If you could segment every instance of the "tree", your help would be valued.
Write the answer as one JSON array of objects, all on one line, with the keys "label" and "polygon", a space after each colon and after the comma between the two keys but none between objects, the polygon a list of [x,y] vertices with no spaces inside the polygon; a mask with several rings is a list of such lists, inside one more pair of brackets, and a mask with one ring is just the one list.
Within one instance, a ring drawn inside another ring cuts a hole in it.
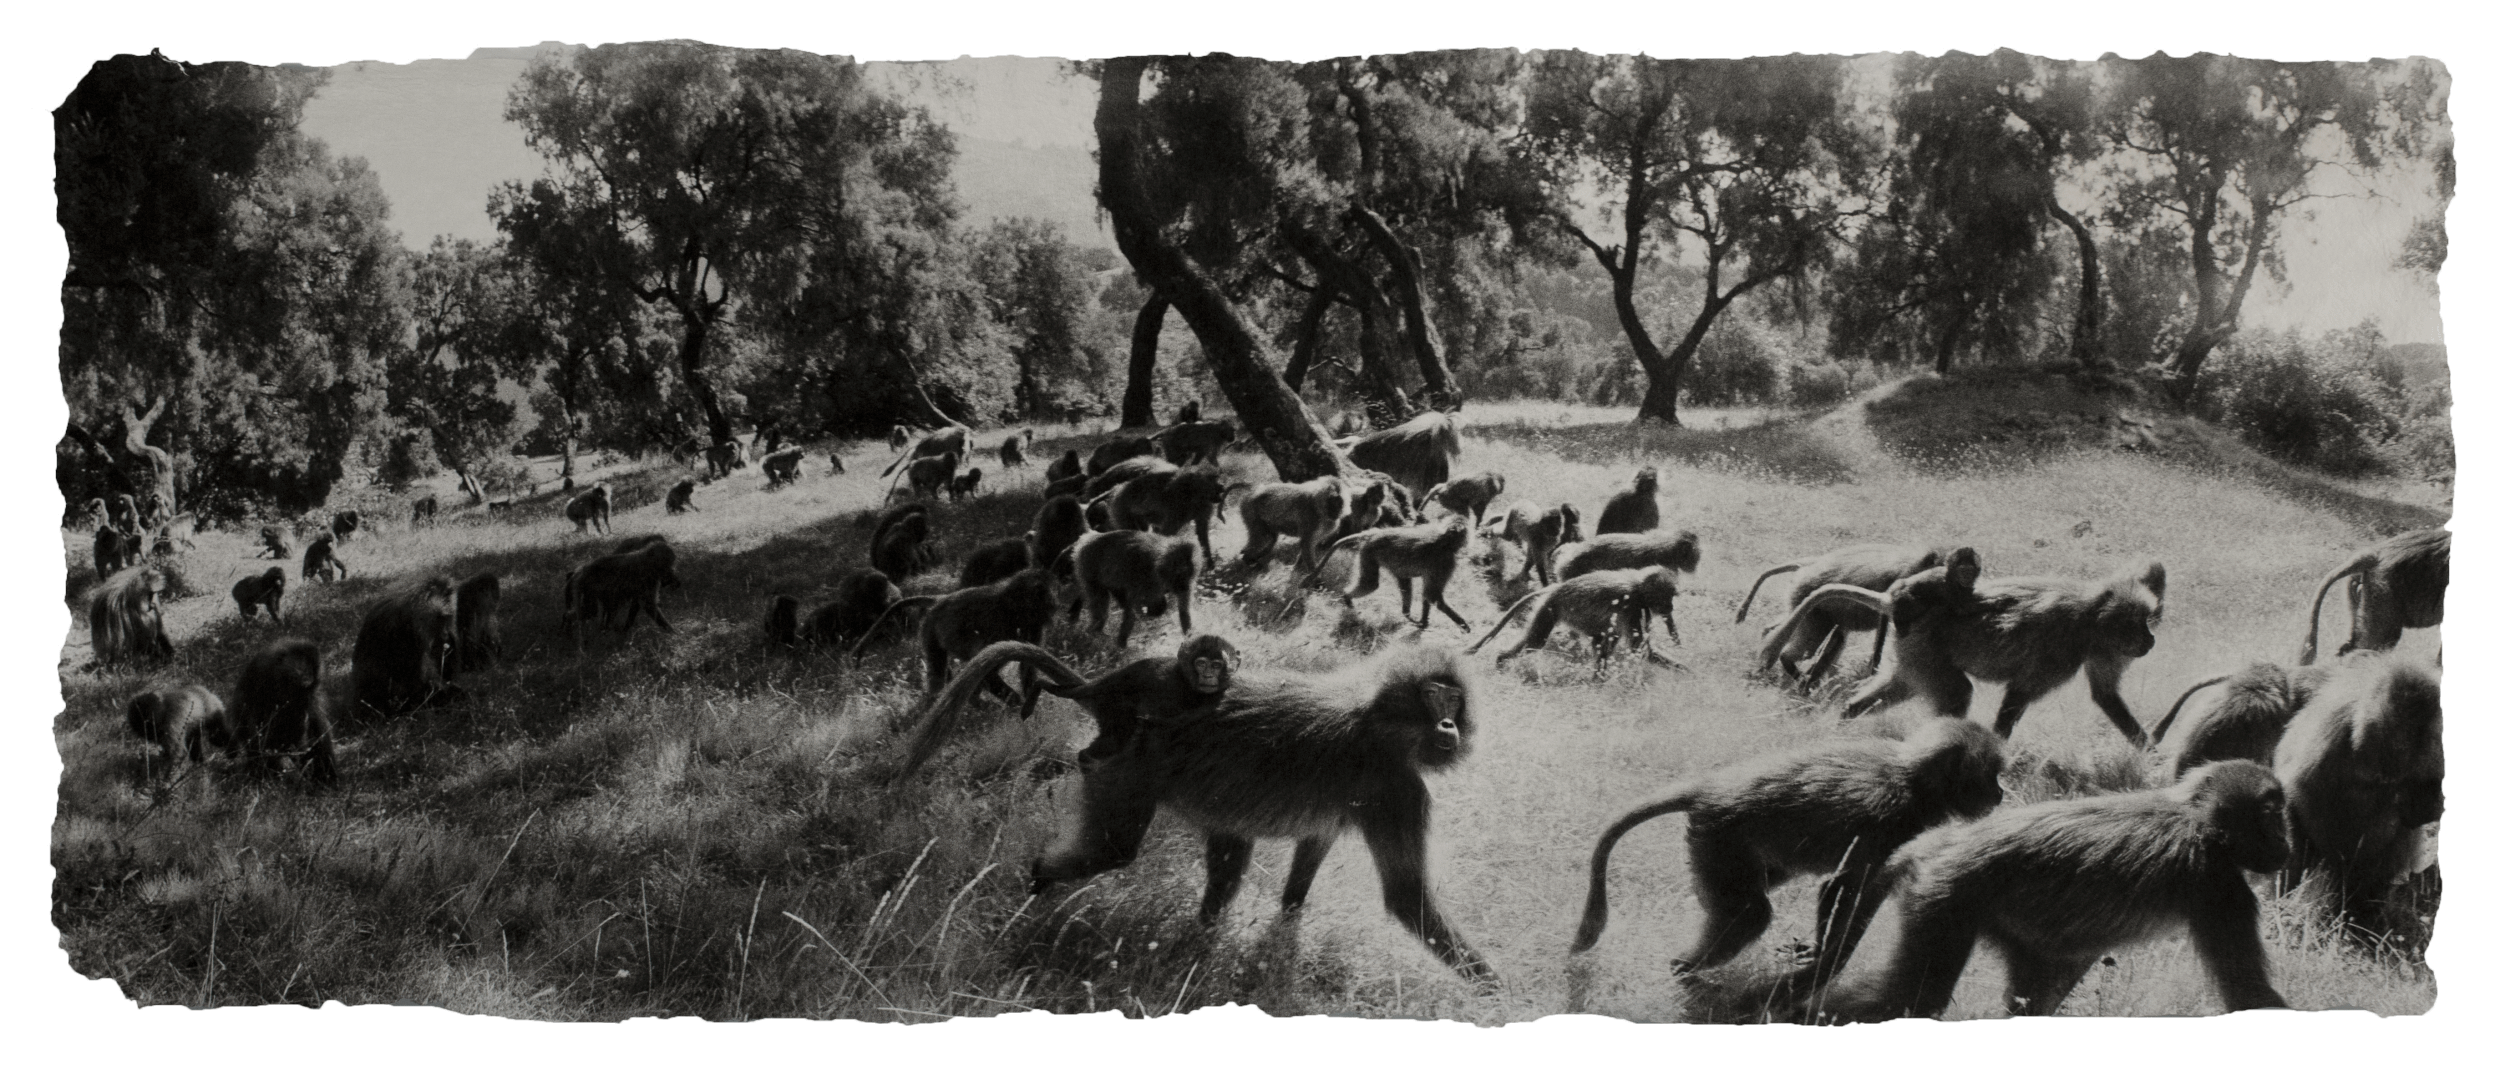
[{"label": "tree", "polygon": [[[1773,280],[1790,279],[1825,263],[1845,234],[1847,196],[1862,179],[1867,154],[1843,104],[1843,70],[1837,58],[1797,56],[1740,60],[1665,60],[1568,52],[1545,53],[1530,80],[1522,152],[1544,182],[1546,213],[1597,259],[1612,281],[1615,312],[1649,385],[1636,419],[1675,424],[1679,380],[1715,320],[1740,297]],[[1653,256],[1651,228],[1672,244],[1688,244],[1700,262],[1703,290],[1696,315],[1673,350],[1662,352],[1646,328],[1634,300],[1641,269]],[[1601,242],[1580,224],[1571,189],[1588,178],[1608,197],[1622,230],[1619,242]]]},{"label": "tree", "polygon": [[1282,480],[1299,481],[1348,472],[1348,465],[1308,410],[1278,377],[1264,346],[1232,302],[1191,255],[1163,230],[1161,222],[1170,216],[1156,211],[1143,181],[1140,153],[1140,96],[1144,74],[1152,61],[1142,56],[1103,60],[1095,125],[1101,164],[1098,197],[1112,221],[1116,242],[1141,280],[1169,300],[1198,338],[1207,360],[1248,435],[1260,443]]},{"label": "tree", "polygon": [[59,213],[72,256],[63,284],[62,376],[73,417],[68,439],[123,489],[152,491],[171,510],[181,489],[203,513],[239,513],[265,501],[300,509],[321,503],[369,427],[383,360],[406,342],[406,266],[377,181],[359,158],[338,159],[296,127],[303,104],[322,84],[318,71],[233,64],[188,65],[153,56],[122,56],[96,65],[55,115]]},{"label": "tree", "polygon": [[707,368],[708,345],[745,303],[759,320],[797,302],[840,266],[826,260],[854,254],[868,217],[898,209],[924,227],[942,227],[953,211],[942,192],[953,151],[951,136],[927,117],[868,88],[853,62],[796,52],[736,50],[683,42],[612,45],[534,61],[513,89],[504,113],[550,163],[553,181],[578,208],[564,219],[605,229],[606,238],[581,244],[617,258],[598,266],[643,301],[671,309],[681,325],[678,369],[714,444],[732,440],[731,422]]},{"label": "tree", "polygon": [[2158,372],[2179,400],[2192,396],[2198,373],[2211,352],[2238,331],[2241,308],[2259,270],[2281,271],[2276,243],[2282,216],[2315,195],[2310,179],[2328,164],[2376,170],[2386,152],[2412,154],[2433,123],[2434,83],[2445,77],[2420,64],[2273,63],[2206,54],[2176,59],[2160,53],[2118,66],[2114,106],[2105,120],[2107,136],[2139,157],[2121,164],[2114,188],[2123,208],[2140,221],[2173,223],[2184,233],[2194,285],[2194,317]]},{"label": "tree", "polygon": [[401,478],[423,474],[412,449],[417,440],[428,444],[436,461],[458,475],[464,488],[475,487],[474,477],[487,459],[510,451],[516,407],[499,394],[504,378],[523,380],[535,373],[539,350],[510,346],[506,333],[530,303],[523,266],[513,261],[504,248],[438,235],[427,252],[414,259],[410,294],[415,343],[386,364],[388,396],[385,412],[406,428],[407,462],[419,470],[402,473]]},{"label": "tree", "polygon": [[2089,157],[2090,92],[2082,69],[2001,50],[1985,58],[1956,52],[1938,59],[1904,56],[1896,73],[1896,144],[1888,195],[1874,221],[1858,237],[1854,259],[1837,280],[1833,348],[1850,352],[1903,342],[1932,355],[1938,373],[1949,371],[1960,348],[1975,343],[1993,353],[2013,350],[2051,290],[2051,271],[2040,251],[2051,222],[2067,227],[2078,247],[2081,271],[2070,355],[2087,366],[2100,363],[2101,286],[2098,250],[2089,224],[2059,204],[2058,187],[2065,166]]},{"label": "tree", "polygon": [[1095,305],[1095,284],[1055,222],[1023,218],[1000,220],[975,237],[970,254],[992,318],[1007,334],[1016,369],[1015,410],[1026,420],[1043,413],[1070,414],[1072,397],[1081,394],[1090,399],[1095,390],[1085,382],[1093,371],[1083,336],[1086,318]]}]

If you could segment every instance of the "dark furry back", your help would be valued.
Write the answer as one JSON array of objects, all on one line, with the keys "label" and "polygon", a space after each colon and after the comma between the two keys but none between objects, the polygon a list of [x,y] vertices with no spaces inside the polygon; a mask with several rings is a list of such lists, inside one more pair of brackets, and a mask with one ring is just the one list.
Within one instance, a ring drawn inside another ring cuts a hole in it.
[{"label": "dark furry back", "polygon": [[1456,422],[1444,412],[1426,412],[1398,426],[1364,435],[1347,450],[1348,457],[1358,466],[1388,474],[1417,496],[1450,479],[1450,464],[1461,452]]}]

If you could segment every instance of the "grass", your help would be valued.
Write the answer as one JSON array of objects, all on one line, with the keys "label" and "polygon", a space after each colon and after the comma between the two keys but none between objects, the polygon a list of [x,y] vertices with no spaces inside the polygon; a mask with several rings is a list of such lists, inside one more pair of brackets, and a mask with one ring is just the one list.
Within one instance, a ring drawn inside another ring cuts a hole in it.
[{"label": "grass", "polygon": [[[851,469],[767,493],[753,468],[697,491],[698,514],[666,516],[657,501],[680,468],[616,469],[618,535],[662,531],[679,547],[686,586],[662,597],[678,631],[592,638],[579,656],[557,622],[561,575],[609,541],[574,534],[553,493],[495,520],[464,511],[427,531],[392,522],[342,548],[352,579],[291,590],[285,631],[320,641],[334,690],[342,685],[359,610],[391,585],[429,572],[502,574],[508,663],[469,681],[471,699],[395,721],[346,723],[342,786],[328,792],[218,764],[162,784],[119,716],[136,689],[192,679],[223,689],[274,627],[237,619],[224,589],[258,567],[245,536],[210,532],[183,566],[195,596],[168,610],[178,656],[157,672],[86,673],[82,634],[64,651],[54,917],[73,966],[145,1003],[406,1002],[535,1019],[838,1017],[911,1022],[1030,1009],[1155,1015],[1239,1001],[1271,1012],[1508,1022],[1568,1011],[1667,1021],[1706,1015],[1665,972],[1698,923],[1673,819],[1635,833],[1615,857],[1615,923],[1590,957],[1566,956],[1594,833],[1621,808],[1688,770],[1880,724],[1837,722],[1833,692],[1797,698],[1746,677],[1756,633],[1728,620],[1759,569],[1856,540],[1969,542],[1994,574],[2102,575],[2141,555],[2165,561],[2172,589],[2159,645],[2126,679],[2139,718],[2155,717],[2187,682],[2296,645],[2312,580],[2380,532],[2438,520],[2436,505],[2275,468],[2184,422],[2133,415],[2123,396],[1911,383],[1830,413],[1697,412],[1684,429],[1627,429],[1628,412],[1530,405],[1471,408],[1462,468],[1505,472],[1512,495],[1594,510],[1638,462],[1659,465],[1667,524],[1699,531],[1706,554],[1678,613],[1688,674],[1633,670],[1601,678],[1569,652],[1531,655],[1498,673],[1479,655],[1476,757],[1435,783],[1434,879],[1454,920],[1505,977],[1500,995],[1476,997],[1386,916],[1360,844],[1333,852],[1302,919],[1280,920],[1274,905],[1288,851],[1265,844],[1240,903],[1219,927],[1194,923],[1201,856],[1188,830],[1162,823],[1135,866],[1036,901],[1024,896],[1023,869],[1066,820],[1084,717],[1055,699],[1029,724],[992,719],[912,785],[893,787],[918,672],[894,644],[859,659],[765,652],[758,623],[773,594],[819,602],[836,573],[866,561],[858,517],[880,499],[883,444],[836,444]],[[1319,669],[1413,638],[1385,594],[1347,611],[1276,570],[1212,583],[1196,613],[1256,665]],[[2264,925],[2279,987],[2296,1007],[2420,1013],[2435,993],[2417,954],[2341,941],[2295,904],[2268,900]],[[2157,775],[2112,732],[2077,683],[2035,706],[2016,735],[2012,802],[2135,787]],[[2122,953],[2079,986],[2067,1015],[2199,1015],[2220,1010],[2184,942],[2173,938]],[[949,565],[982,540],[1020,531],[1037,503],[1039,468],[1003,473],[986,463],[988,494],[936,509]],[[1811,883],[1777,893],[1774,929],[1734,969],[1759,970],[1811,928]],[[1479,627],[1523,589],[1486,576],[1482,560],[1451,599]],[[1983,953],[1952,1015],[1996,1016],[2002,975]],[[1105,638],[1056,629],[1049,642],[1092,670],[1124,660]],[[1099,442],[1102,429],[1044,428],[1034,458]],[[2150,449],[2110,449],[2121,415],[2151,427]],[[67,534],[72,591],[84,586],[85,538]],[[1133,646],[1168,651],[1175,626],[1157,619]],[[1234,453],[1228,479],[1264,478],[1264,459]],[[1976,396],[2012,422],[1953,418]],[[1243,538],[1236,523],[1216,535],[1227,559]],[[953,570],[906,588],[942,591]]]}]

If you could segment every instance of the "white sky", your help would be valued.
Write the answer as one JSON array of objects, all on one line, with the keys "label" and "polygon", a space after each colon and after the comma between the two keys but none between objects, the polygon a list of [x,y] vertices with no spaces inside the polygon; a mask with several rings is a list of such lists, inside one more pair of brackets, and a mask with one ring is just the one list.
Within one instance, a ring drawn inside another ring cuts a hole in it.
[{"label": "white sky", "polygon": [[[330,83],[306,109],[305,127],[341,153],[364,156],[373,164],[393,204],[394,221],[412,248],[423,248],[438,232],[485,241],[493,234],[484,212],[486,192],[498,182],[539,174],[539,160],[501,115],[506,89],[525,63],[526,49],[500,48],[471,58],[410,63],[354,62],[333,67]],[[2248,327],[2339,329],[2375,316],[2391,341],[2442,341],[2437,298],[2423,279],[2390,266],[2411,222],[2428,203],[2428,170],[2411,166],[2375,176],[2375,192],[2339,171],[2321,169],[2318,190],[2335,196],[2302,205],[2302,213],[2286,220],[2278,245],[2286,264],[2286,283],[2262,278],[2243,315]],[[1061,61],[1007,57],[926,64],[873,64],[872,76],[932,109],[950,126],[970,138],[1091,149],[1092,80],[1067,75]],[[1038,191],[1083,213],[1090,205],[1089,189]],[[1107,233],[1073,234],[1108,245]]]}]

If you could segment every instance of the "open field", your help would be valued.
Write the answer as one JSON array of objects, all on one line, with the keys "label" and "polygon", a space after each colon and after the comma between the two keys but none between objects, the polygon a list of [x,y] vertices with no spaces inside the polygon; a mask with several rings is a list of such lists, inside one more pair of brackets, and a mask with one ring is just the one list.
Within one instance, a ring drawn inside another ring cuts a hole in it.
[{"label": "open field", "polygon": [[[1477,997],[1383,913],[1368,853],[1350,842],[1331,855],[1300,921],[1277,918],[1286,849],[1263,845],[1244,896],[1213,931],[1195,924],[1202,852],[1188,829],[1160,823],[1138,864],[1034,901],[1024,896],[1024,865],[1060,829],[1076,784],[1069,758],[1091,728],[1073,704],[1048,699],[1030,724],[989,717],[915,784],[890,786],[919,672],[897,644],[849,659],[764,651],[758,622],[775,593],[821,602],[823,581],[866,560],[856,516],[880,501],[884,444],[838,443],[850,470],[767,493],[753,467],[697,491],[698,514],[664,516],[658,498],[680,468],[615,473],[618,536],[661,531],[680,549],[685,588],[662,595],[678,632],[593,637],[578,657],[558,622],[561,577],[596,547],[546,504],[412,533],[398,520],[341,548],[351,580],[290,588],[286,632],[318,639],[338,693],[361,609],[393,584],[430,572],[502,574],[507,664],[468,679],[469,700],[382,724],[344,720],[343,785],[327,793],[218,766],[154,790],[120,715],[127,695],[158,682],[201,681],[223,691],[273,626],[238,620],[225,589],[261,564],[242,534],[207,533],[183,566],[196,595],[167,611],[179,654],[158,673],[86,673],[83,630],[65,652],[54,918],[74,966],[146,1003],[411,1002],[538,1019],[823,1016],[910,1021],[1032,1008],[1153,1014],[1240,1001],[1275,1012],[1510,1021],[1575,1010],[1652,1021],[1689,1015],[1665,965],[1697,926],[1676,818],[1647,825],[1616,852],[1613,926],[1592,955],[1567,957],[1595,831],[1682,772],[1879,723],[1839,723],[1831,702],[1844,683],[1798,699],[1748,676],[1758,633],[1729,619],[1760,569],[1847,543],[1875,540],[1975,545],[1992,575],[2104,576],[2143,556],[2167,565],[2170,588],[2159,644],[2126,678],[2126,697],[2148,725],[2188,682],[2297,647],[2312,583],[2360,545],[2446,517],[2418,488],[2361,488],[2280,469],[2193,423],[2113,420],[2122,400],[2007,386],[1983,378],[1947,385],[1915,380],[1827,414],[1690,413],[1688,429],[1630,430],[1623,412],[1552,406],[1471,406],[1460,469],[1505,472],[1512,498],[1595,508],[1640,463],[1659,465],[1666,525],[1698,531],[1705,556],[1678,609],[1687,674],[1629,671],[1601,679],[1569,651],[1530,656],[1499,672],[1477,656],[1475,756],[1435,782],[1434,877],[1445,908],[1507,983],[1499,995]],[[1344,612],[1331,594],[1296,591],[1285,567],[1238,579],[1228,565],[1243,536],[1236,522],[1216,533],[1220,568],[1197,608],[1199,627],[1233,639],[1250,665],[1326,669],[1414,636],[1384,592]],[[2435,999],[2430,973],[2401,949],[2358,949],[2269,898],[2264,931],[2278,986],[2294,1007],[2420,1013]],[[2032,708],[2013,741],[2008,803],[2146,785],[2158,767],[2114,734],[2077,682]],[[2065,1015],[2180,1015],[2220,1011],[2183,939],[2122,953],[2077,988]],[[1103,436],[1043,427],[1029,468],[1002,473],[984,448],[985,494],[935,511],[949,565],[906,591],[942,591],[970,546],[1024,529],[1049,458]],[[1732,969],[1764,970],[1782,945],[1811,938],[1812,882],[1775,893],[1776,922]],[[1479,629],[1525,589],[1474,568],[1450,599]],[[1999,967],[1983,952],[1959,991],[1953,1017],[1999,1016]],[[1109,638],[1056,629],[1049,643],[1092,672],[1124,660]],[[83,533],[68,534],[71,591],[91,580]],[[1132,646],[1168,652],[1177,625],[1157,619]],[[1227,479],[1265,478],[1264,458],[1226,454]],[[2409,636],[2400,651],[2428,661],[2437,634]],[[1990,416],[1936,416],[1977,396]],[[2331,598],[2323,632],[2342,635],[2342,600]],[[1458,641],[1437,619],[1424,642]]]}]

